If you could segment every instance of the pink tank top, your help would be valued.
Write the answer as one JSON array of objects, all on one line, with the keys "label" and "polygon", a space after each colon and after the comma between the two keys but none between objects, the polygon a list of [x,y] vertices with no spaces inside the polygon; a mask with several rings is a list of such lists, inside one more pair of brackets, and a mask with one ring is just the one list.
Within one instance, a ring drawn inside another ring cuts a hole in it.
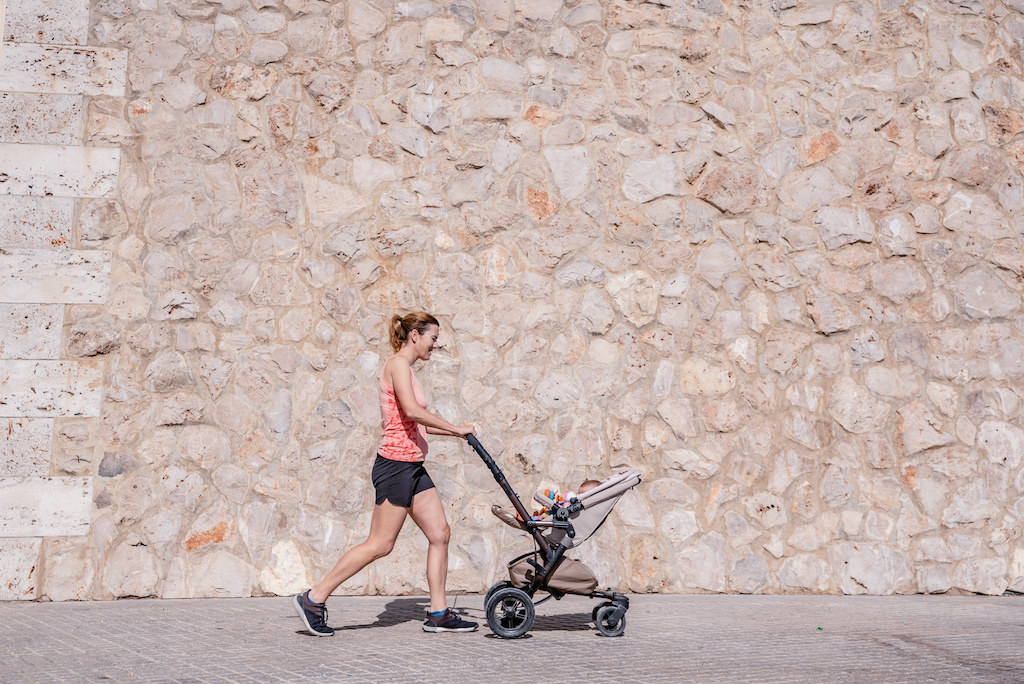
[{"label": "pink tank top", "polygon": [[[382,457],[395,461],[412,462],[423,461],[427,453],[426,428],[407,417],[398,401],[393,387],[385,379],[385,369],[392,356],[383,365],[379,385],[379,394],[383,432],[382,438],[378,452]],[[412,384],[415,400],[421,407],[426,408],[426,401],[415,376],[410,370]]]}]

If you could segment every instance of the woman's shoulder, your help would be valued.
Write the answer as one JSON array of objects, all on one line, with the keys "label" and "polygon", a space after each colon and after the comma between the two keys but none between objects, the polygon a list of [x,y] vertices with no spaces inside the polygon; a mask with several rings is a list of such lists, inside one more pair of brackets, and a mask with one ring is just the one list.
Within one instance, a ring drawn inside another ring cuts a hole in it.
[{"label": "woman's shoulder", "polygon": [[411,366],[408,360],[400,355],[396,354],[385,360],[382,370],[382,378],[389,384],[393,385],[392,380],[397,369],[404,373],[403,374],[412,372]]},{"label": "woman's shoulder", "polygon": [[411,368],[410,362],[404,357],[399,354],[395,354],[385,361],[385,366],[389,366],[392,368]]}]

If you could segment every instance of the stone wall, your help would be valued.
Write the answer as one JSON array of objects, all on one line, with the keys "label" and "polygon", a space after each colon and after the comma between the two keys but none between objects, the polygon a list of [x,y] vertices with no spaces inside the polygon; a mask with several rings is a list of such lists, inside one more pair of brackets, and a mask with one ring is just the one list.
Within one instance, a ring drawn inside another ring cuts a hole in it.
[{"label": "stone wall", "polygon": [[116,345],[85,353],[75,331],[96,324],[111,328],[108,337],[117,337],[104,315],[114,267],[102,233],[120,211],[116,191],[122,152],[116,141],[97,135],[96,108],[125,97],[127,49],[97,46],[89,37],[89,5],[87,0],[9,0],[0,3],[0,204],[0,600],[30,599],[46,595],[55,600],[88,598],[98,594],[95,584],[102,557],[88,536],[95,511],[93,484],[104,400],[106,360],[94,354],[114,350]]},{"label": "stone wall", "polygon": [[[4,433],[0,496],[2,599],[283,595],[308,585],[365,534],[372,504],[368,467],[380,432],[375,380],[387,351],[383,323],[391,312],[423,308],[443,319],[442,351],[419,374],[435,410],[454,422],[472,422],[522,494],[636,466],[645,478],[580,554],[606,584],[632,591],[899,593],[1024,591],[1024,402],[1022,53],[1022,1],[802,2],[483,0],[95,0],[8,0],[0,76],[0,280]],[[483,591],[526,542],[488,513],[500,494],[466,445],[437,437],[430,466],[452,521],[451,591]],[[392,555],[342,585],[341,593],[425,592],[423,537],[409,526]]]}]

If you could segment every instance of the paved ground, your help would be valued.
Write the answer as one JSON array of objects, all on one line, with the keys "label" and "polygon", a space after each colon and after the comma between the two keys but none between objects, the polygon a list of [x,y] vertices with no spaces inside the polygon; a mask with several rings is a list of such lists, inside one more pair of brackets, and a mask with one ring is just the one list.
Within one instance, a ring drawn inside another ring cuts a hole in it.
[{"label": "paved ground", "polygon": [[[562,684],[572,682],[863,682],[867,683],[932,682],[1024,682],[1024,597],[634,596],[624,637],[604,638],[590,624],[591,601],[573,596],[540,605],[534,629],[515,642],[493,638],[485,624],[473,634],[426,634],[419,629],[426,600],[417,596],[332,598],[330,623],[341,630],[332,638],[316,639],[305,634],[287,599],[146,600],[90,603],[0,603],[0,682],[255,682],[278,681],[363,682],[518,682]],[[466,616],[482,620],[482,596],[462,596],[457,606]]]}]

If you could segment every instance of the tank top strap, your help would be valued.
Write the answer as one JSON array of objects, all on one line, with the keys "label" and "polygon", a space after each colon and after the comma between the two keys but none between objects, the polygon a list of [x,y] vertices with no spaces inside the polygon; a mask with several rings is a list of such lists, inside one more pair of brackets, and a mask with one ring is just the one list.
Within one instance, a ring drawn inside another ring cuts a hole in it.
[{"label": "tank top strap", "polygon": [[385,360],[382,366],[380,378],[381,382],[385,384],[393,390],[393,383],[388,383],[386,380],[386,369],[388,364],[391,360],[397,356],[397,354],[394,354]]}]

